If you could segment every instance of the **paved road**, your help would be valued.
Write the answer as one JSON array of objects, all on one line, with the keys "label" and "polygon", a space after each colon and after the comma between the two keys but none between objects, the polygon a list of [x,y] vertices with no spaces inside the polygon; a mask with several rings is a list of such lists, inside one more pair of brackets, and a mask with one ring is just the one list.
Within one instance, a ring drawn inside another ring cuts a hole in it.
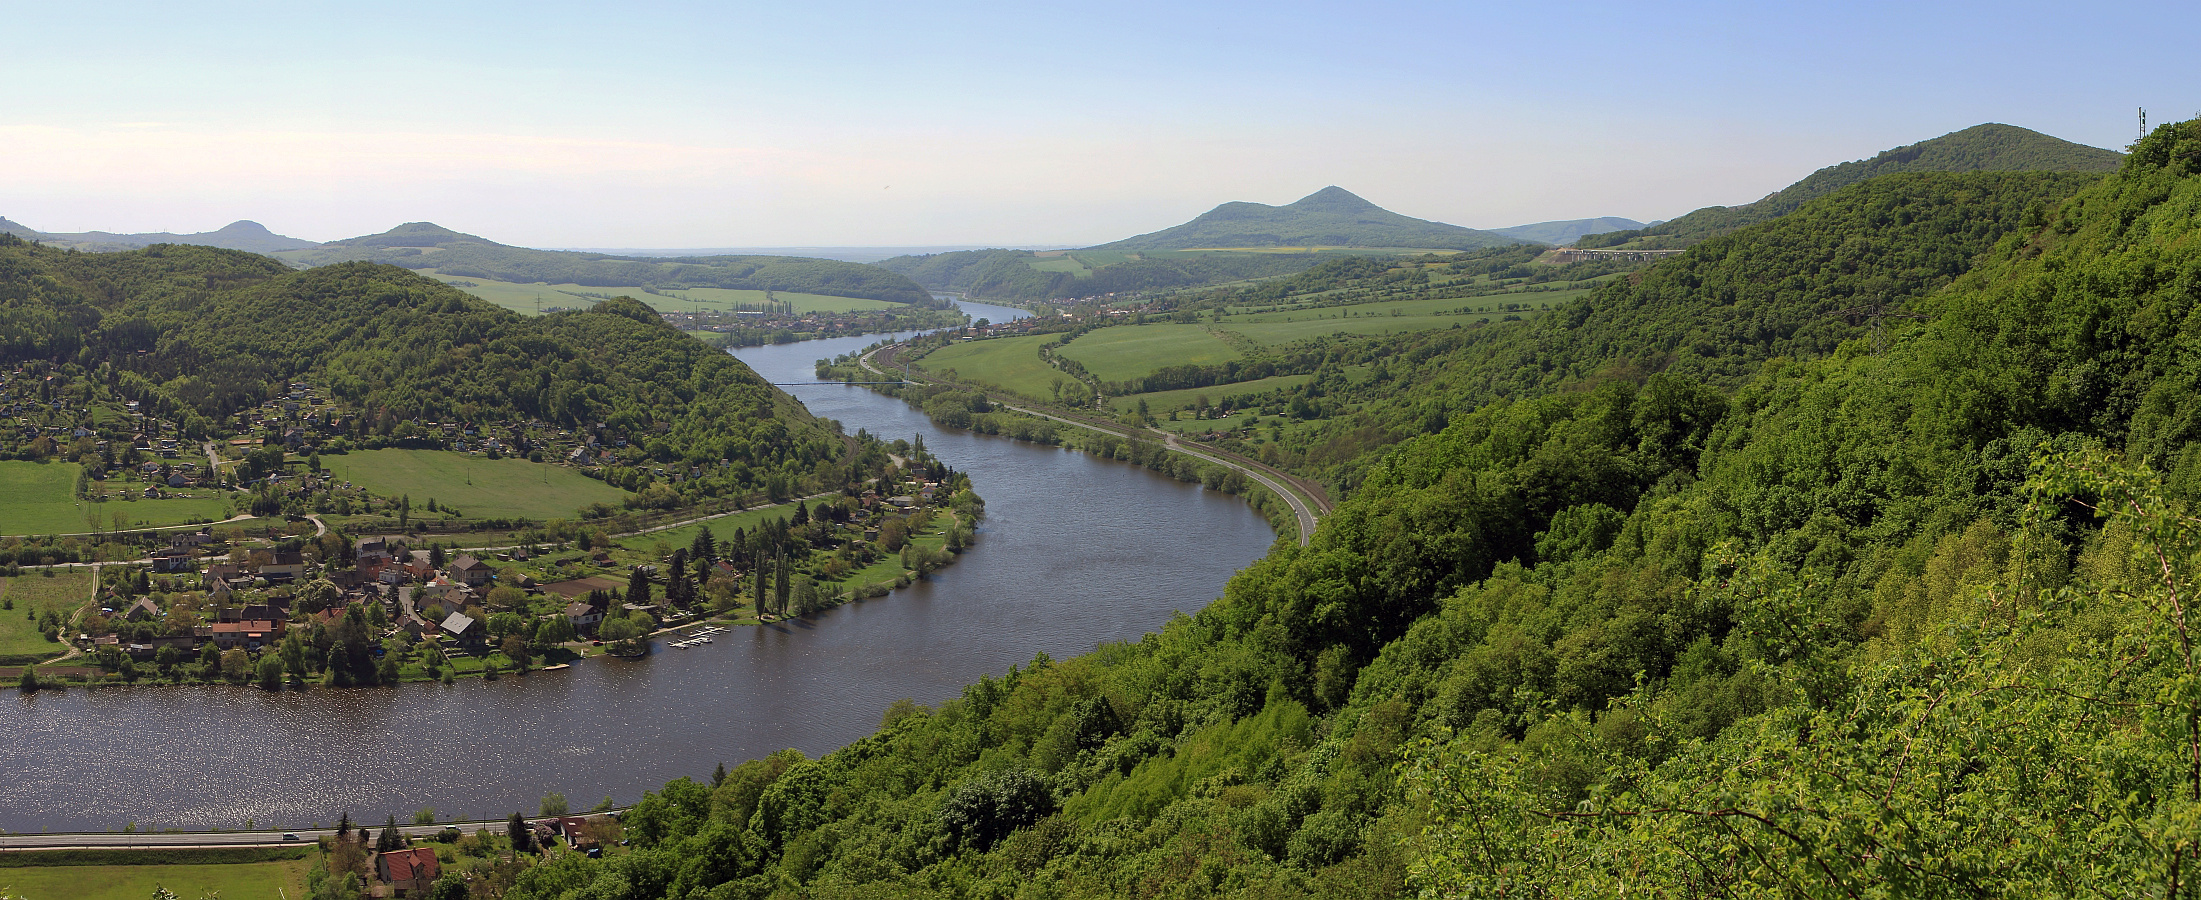
[{"label": "paved road", "polygon": [[[1306,497],[1271,474],[1240,462],[1197,449],[1179,440],[1177,436],[1153,429],[1148,429],[1162,436],[1168,448],[1196,458],[1233,469],[1259,482],[1285,501],[1290,506],[1297,522],[1301,547],[1309,545],[1318,521],[1318,514]],[[1011,404],[988,394],[992,402],[1017,412],[1104,434],[1127,437],[1127,432]],[[889,349],[897,349],[901,345],[888,345],[858,356],[858,362],[864,369],[883,376],[887,374],[872,364],[871,355]]]}]

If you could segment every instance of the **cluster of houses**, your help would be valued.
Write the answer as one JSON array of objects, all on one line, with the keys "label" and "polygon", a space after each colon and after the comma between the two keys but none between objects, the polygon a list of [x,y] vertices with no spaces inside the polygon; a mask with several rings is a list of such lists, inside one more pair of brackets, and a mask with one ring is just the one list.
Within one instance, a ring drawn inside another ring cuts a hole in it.
[{"label": "cluster of houses", "polygon": [[[309,617],[331,622],[353,603],[379,602],[399,628],[416,640],[445,640],[463,653],[477,647],[484,638],[483,624],[456,611],[478,605],[496,575],[486,561],[464,553],[438,569],[429,550],[394,551],[389,540],[375,536],[354,542],[354,566],[328,572],[323,576],[341,592],[341,601]],[[215,621],[193,627],[193,633],[150,639],[122,646],[116,634],[80,636],[91,648],[113,645],[142,660],[154,657],[164,645],[195,653],[210,642],[224,650],[238,647],[257,651],[280,641],[292,621],[292,599],[280,596],[249,604],[240,602],[247,592],[263,586],[298,582],[308,571],[301,552],[270,549],[249,550],[242,561],[211,563],[199,572],[198,587],[206,593]],[[170,546],[153,554],[152,570],[161,573],[192,573],[201,549],[215,540],[209,531],[203,530],[172,536]],[[166,615],[150,598],[141,598],[108,614],[123,622],[161,621]],[[434,606],[453,611],[430,623],[421,614]]]}]

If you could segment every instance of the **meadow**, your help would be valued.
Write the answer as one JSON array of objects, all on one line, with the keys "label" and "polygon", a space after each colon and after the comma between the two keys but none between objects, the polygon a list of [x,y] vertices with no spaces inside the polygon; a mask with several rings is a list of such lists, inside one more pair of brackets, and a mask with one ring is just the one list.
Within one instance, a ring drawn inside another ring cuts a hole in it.
[{"label": "meadow", "polygon": [[664,530],[633,535],[617,540],[619,546],[637,552],[650,550],[662,541],[669,550],[688,547],[706,526],[712,530],[715,540],[723,544],[737,528],[752,532],[761,523],[772,518],[792,517],[795,506],[791,503],[748,510],[701,522]]},{"label": "meadow", "polygon": [[1141,377],[1167,365],[1212,365],[1239,358],[1240,352],[1205,326],[1188,324],[1149,324],[1145,325],[1109,327],[1088,332],[1057,351],[1066,358],[1076,360],[1093,376],[1104,381],[1121,381]]},{"label": "meadow", "polygon": [[1109,403],[1119,412],[1134,411],[1141,400],[1146,401],[1150,410],[1157,414],[1167,410],[1185,408],[1204,396],[1211,403],[1219,403],[1226,399],[1254,395],[1278,389],[1296,387],[1313,377],[1308,374],[1294,374],[1208,387],[1155,392],[1109,398]]},{"label": "meadow", "polygon": [[240,864],[45,866],[0,869],[0,895],[18,897],[24,900],[145,900],[161,887],[181,898],[219,897],[234,900],[249,898],[305,898],[309,859]]},{"label": "meadow", "polygon": [[78,608],[92,597],[93,584],[89,571],[61,569],[51,576],[31,575],[0,579],[0,599],[12,605],[11,609],[0,610],[0,663],[18,664],[49,658],[67,650],[64,645],[46,640],[36,627],[35,616],[49,608],[63,613]]},{"label": "meadow", "polygon": [[[115,512],[125,516],[125,527],[185,524],[194,521],[218,521],[230,515],[230,502],[226,497],[211,495],[154,500],[142,499],[113,499],[92,504],[75,499],[75,481],[82,469],[73,463],[0,461],[0,535],[69,534],[111,529]],[[113,491],[122,483],[116,479],[102,485]],[[98,516],[96,525],[88,524],[88,516]]]},{"label": "meadow", "polygon": [[983,383],[1037,398],[1051,398],[1054,381],[1060,378],[1066,385],[1075,381],[1038,357],[1038,345],[1055,339],[1054,335],[1033,335],[951,344],[924,356],[917,364],[926,371],[940,373],[953,369],[960,380]]},{"label": "meadow", "polygon": [[323,466],[335,475],[380,496],[410,496],[415,518],[432,518],[425,505],[432,498],[441,506],[452,506],[469,518],[526,518],[538,520],[576,517],[579,507],[597,502],[619,505],[628,492],[587,477],[572,469],[510,457],[494,460],[449,452],[426,450],[381,449],[322,456]]},{"label": "meadow", "polygon": [[[651,293],[638,286],[586,286],[574,284],[524,284],[445,275],[427,269],[422,273],[496,305],[525,314],[534,314],[539,307],[583,308],[610,296],[629,296],[661,312],[730,312],[744,308],[755,309],[767,299],[764,291],[711,288],[698,288]],[[778,291],[771,293],[772,301],[790,304],[796,313],[830,312],[906,307],[891,301]]]}]

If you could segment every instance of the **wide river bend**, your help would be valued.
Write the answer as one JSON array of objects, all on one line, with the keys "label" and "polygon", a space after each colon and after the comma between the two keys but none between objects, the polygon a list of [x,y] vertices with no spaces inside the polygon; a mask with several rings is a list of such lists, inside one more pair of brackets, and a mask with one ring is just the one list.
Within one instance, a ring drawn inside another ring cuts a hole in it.
[{"label": "wide river bend", "polygon": [[[608,796],[622,805],[678,776],[696,776],[789,747],[817,756],[872,732],[884,707],[900,697],[936,705],[985,673],[1000,673],[1043,652],[1059,658],[1135,637],[1212,601],[1230,575],[1268,550],[1275,535],[1258,515],[1236,498],[1087,455],[936,427],[917,410],[864,388],[830,385],[788,388],[815,413],[889,439],[921,435],[930,451],[972,478],[989,507],[978,543],[953,566],[907,589],[790,624],[737,629],[704,648],[660,649],[643,661],[595,660],[567,670],[485,682],[278,693],[222,686],[108,688],[22,695],[8,690],[0,719],[0,829],[17,832],[179,828],[289,827],[333,822],[342,811],[369,823],[432,806],[441,817],[486,818],[533,811],[544,792],[561,791],[578,808]],[[812,363],[877,341],[873,336],[739,350],[736,355],[776,383],[812,380]],[[1022,311],[964,302],[972,316],[1007,321]]]}]

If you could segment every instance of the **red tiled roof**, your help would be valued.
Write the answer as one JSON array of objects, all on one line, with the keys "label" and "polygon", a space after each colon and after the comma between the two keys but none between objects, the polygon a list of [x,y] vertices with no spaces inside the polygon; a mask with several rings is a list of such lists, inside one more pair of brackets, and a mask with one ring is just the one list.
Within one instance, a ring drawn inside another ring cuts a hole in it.
[{"label": "red tiled roof", "polygon": [[423,847],[382,853],[378,860],[386,873],[384,880],[393,882],[431,880],[440,877],[440,863],[432,849]]}]

